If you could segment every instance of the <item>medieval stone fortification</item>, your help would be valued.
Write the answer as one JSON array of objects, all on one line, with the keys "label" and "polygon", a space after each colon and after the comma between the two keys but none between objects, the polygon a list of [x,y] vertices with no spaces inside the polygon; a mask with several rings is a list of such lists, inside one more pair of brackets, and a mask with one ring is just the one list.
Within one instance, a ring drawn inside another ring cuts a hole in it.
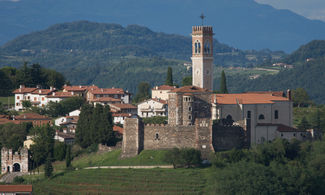
[{"label": "medieval stone fortification", "polygon": [[14,153],[13,154],[12,149],[8,149],[4,147],[3,147],[1,151],[1,173],[3,174],[9,172],[20,172],[27,173],[29,169],[29,165],[28,158],[29,158],[28,154],[28,150],[27,148],[23,148]]}]

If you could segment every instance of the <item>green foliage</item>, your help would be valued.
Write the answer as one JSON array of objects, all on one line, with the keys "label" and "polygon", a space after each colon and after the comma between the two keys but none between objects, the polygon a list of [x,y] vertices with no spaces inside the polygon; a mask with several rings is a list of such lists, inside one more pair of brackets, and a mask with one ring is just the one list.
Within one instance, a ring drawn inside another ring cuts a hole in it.
[{"label": "green foliage", "polygon": [[47,124],[47,125],[39,127],[35,127],[31,130],[33,135],[34,135],[33,139],[34,143],[31,147],[30,149],[31,153],[31,161],[32,159],[34,165],[37,166],[45,162],[48,157],[52,157],[53,156],[54,148],[54,140],[55,132],[54,128]]},{"label": "green foliage", "polygon": [[6,123],[8,124],[0,125],[0,149],[2,146],[5,147],[13,149],[13,151],[17,151],[19,148],[23,146],[23,143],[31,127],[31,123],[16,124],[10,123]]},{"label": "green foliage", "polygon": [[303,88],[298,88],[292,91],[292,100],[294,104],[294,106],[303,107],[307,106],[312,103],[311,102],[307,93]]},{"label": "green foliage", "polygon": [[168,122],[168,117],[162,116],[156,116],[152,117],[144,118],[142,119],[144,124],[167,124]]},{"label": "green foliage", "polygon": [[223,70],[221,74],[220,89],[220,93],[227,94],[228,92],[226,78],[224,70]]},{"label": "green foliage", "polygon": [[66,168],[70,168],[71,166],[72,157],[71,154],[71,147],[69,144],[66,148],[66,154],[65,158],[66,162],[65,160],[66,164]]},{"label": "green foliage", "polygon": [[38,85],[44,88],[55,87],[59,89],[64,85],[65,79],[63,75],[53,70],[43,68],[38,64],[33,64],[29,67],[26,61],[23,66],[19,68],[7,67],[2,67],[0,70],[0,96],[7,96],[11,95],[13,90],[19,87],[19,85],[24,85],[28,87],[35,87]]},{"label": "green foliage", "polygon": [[323,40],[315,40],[310,42],[305,45],[303,45],[297,50],[288,56],[284,61],[290,64],[300,62],[304,62],[308,59],[314,59],[322,57],[325,55],[325,41]]},{"label": "green foliage", "polygon": [[192,76],[187,76],[183,78],[182,81],[182,86],[191,86],[192,84]]},{"label": "green foliage", "polygon": [[98,144],[100,143],[106,145],[115,145],[116,141],[115,135],[113,131],[113,119],[110,111],[110,107],[108,106],[103,107],[102,105],[97,105],[94,107],[88,104],[84,104],[81,109],[80,117],[78,121],[76,132],[76,139],[77,143],[79,143],[81,147],[86,148],[94,144]]},{"label": "green foliage", "polygon": [[174,84],[173,81],[173,77],[172,68],[170,67],[168,67],[167,73],[166,80],[165,84],[171,86],[175,85]]},{"label": "green foliage", "polygon": [[16,176],[13,181],[14,184],[22,184],[26,181],[25,180],[24,178],[20,176]]},{"label": "green foliage", "polygon": [[61,142],[55,142],[54,147],[54,151],[53,158],[56,160],[61,161],[65,158],[66,154],[66,148],[67,148],[65,144]]},{"label": "green foliage", "polygon": [[1,101],[0,104],[0,114],[7,114],[7,111],[4,107],[3,103]]},{"label": "green foliage", "polygon": [[32,106],[30,101],[26,100],[23,100],[22,102],[22,106],[26,109],[30,108]]},{"label": "green foliage", "polygon": [[307,117],[303,117],[297,127],[299,130],[305,130],[310,128],[311,126],[308,122],[306,118]]},{"label": "green foliage", "polygon": [[149,83],[145,82],[140,82],[142,83],[139,83],[137,92],[133,100],[136,104],[137,103],[150,98],[150,87]]},{"label": "green foliage", "polygon": [[322,163],[325,158],[325,141],[305,142],[300,142],[296,140],[289,141],[278,139],[271,143],[266,143],[256,146],[249,150],[234,150],[215,154],[216,158],[213,163],[216,168],[211,175],[211,181],[210,185],[213,193],[220,194],[236,194],[239,192],[242,194],[323,194],[325,191],[324,183],[325,173],[324,163]]},{"label": "green foliage", "polygon": [[174,168],[179,167],[185,167],[187,168],[199,166],[201,162],[201,155],[200,151],[196,150],[192,148],[184,148],[180,149],[176,148],[172,148],[174,149],[168,151],[165,156],[165,160],[168,164],[169,163],[173,164]]},{"label": "green foliage", "polygon": [[49,154],[47,158],[45,163],[44,170],[45,177],[49,178],[51,177],[53,173],[53,169],[52,162],[50,154]]},{"label": "green foliage", "polygon": [[45,109],[40,109],[37,111],[35,112],[42,114],[46,114],[52,117],[64,116],[70,112],[81,108],[81,106],[85,103],[85,99],[81,97],[71,97],[73,98],[68,98],[63,100],[59,102],[49,102],[46,107]]}]

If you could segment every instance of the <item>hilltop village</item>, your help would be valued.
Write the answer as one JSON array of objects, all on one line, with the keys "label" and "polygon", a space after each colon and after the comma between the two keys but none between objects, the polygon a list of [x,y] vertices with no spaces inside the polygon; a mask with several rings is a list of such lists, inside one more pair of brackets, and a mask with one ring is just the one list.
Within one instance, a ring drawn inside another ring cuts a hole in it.
[{"label": "hilltop village", "polygon": [[[95,85],[86,86],[78,85],[71,86],[64,85],[62,91],[54,88],[44,89],[37,86],[33,88],[22,85],[14,91],[15,109],[21,114],[12,116],[6,115],[0,115],[0,124],[12,123],[19,124],[31,122],[34,127],[47,125],[56,127],[54,140],[70,145],[74,144],[82,109],[77,109],[70,112],[65,116],[54,118],[30,112],[25,112],[26,106],[43,108],[52,102],[59,103],[67,99],[77,97],[81,98],[89,104],[95,107],[99,105],[105,106],[109,105],[113,123],[113,131],[122,140],[119,147],[122,147],[121,158],[134,157],[144,150],[157,150],[177,148],[193,148],[200,151],[203,159],[208,159],[210,154],[219,151],[231,150],[233,148],[248,148],[254,145],[271,141],[277,138],[304,140],[311,139],[316,133],[312,130],[299,130],[293,126],[293,107],[290,90],[284,92],[278,91],[249,92],[237,94],[222,94],[213,92],[213,30],[211,26],[193,26],[192,31],[192,85],[180,87],[166,85],[156,86],[151,89],[151,98],[134,105],[132,101],[132,94],[121,88],[100,88]],[[25,140],[23,148],[15,152],[10,148],[3,147],[1,153],[1,173],[20,172],[28,172],[31,168],[28,151],[36,138],[31,135]],[[166,121],[159,124],[144,123],[145,118],[166,117]]]}]

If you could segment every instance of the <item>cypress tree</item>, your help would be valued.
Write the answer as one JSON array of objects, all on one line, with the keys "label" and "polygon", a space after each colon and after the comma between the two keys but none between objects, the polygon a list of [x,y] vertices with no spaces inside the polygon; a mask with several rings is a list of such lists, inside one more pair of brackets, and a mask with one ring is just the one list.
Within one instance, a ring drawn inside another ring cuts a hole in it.
[{"label": "cypress tree", "polygon": [[66,147],[66,168],[70,168],[71,166],[71,159],[72,161],[71,156],[71,146],[70,145]]},{"label": "cypress tree", "polygon": [[92,106],[88,104],[84,104],[81,109],[81,114],[80,112],[79,119],[77,124],[76,135],[76,141],[81,147],[86,148],[91,145],[92,141],[91,130],[91,125],[90,125],[92,117],[93,106]]},{"label": "cypress tree", "polygon": [[49,154],[46,160],[46,162],[44,168],[45,176],[48,178],[52,176],[53,171],[53,167],[51,162],[51,158],[50,154]]},{"label": "cypress tree", "polygon": [[227,94],[228,93],[226,79],[225,73],[223,70],[221,74],[220,89],[220,93]]},{"label": "cypress tree", "polygon": [[173,86],[173,82],[172,69],[171,67],[168,67],[167,75],[165,84],[171,86]]},{"label": "cypress tree", "polygon": [[110,107],[108,105],[104,107],[102,117],[101,115],[102,120],[102,124],[104,128],[103,129],[100,142],[103,144],[108,145],[115,145],[116,143],[115,135],[113,131],[113,119],[112,115],[110,111]]}]

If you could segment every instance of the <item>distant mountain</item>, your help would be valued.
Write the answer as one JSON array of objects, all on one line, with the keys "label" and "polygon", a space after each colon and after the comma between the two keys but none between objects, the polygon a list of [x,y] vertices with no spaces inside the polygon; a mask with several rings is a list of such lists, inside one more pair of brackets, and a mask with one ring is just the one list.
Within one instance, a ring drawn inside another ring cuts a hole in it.
[{"label": "distant mountain", "polygon": [[200,25],[201,21],[198,16],[203,12],[207,17],[203,23],[214,26],[215,33],[215,37],[220,41],[241,49],[259,49],[268,48],[272,50],[283,50],[290,52],[294,50],[303,44],[315,39],[325,39],[325,23],[320,21],[310,20],[287,10],[279,10],[275,9],[270,6],[258,4],[253,0],[143,0],[48,0],[21,0],[17,2],[5,1],[0,1],[0,45],[20,35],[43,29],[54,24],[79,20],[86,20],[109,23],[118,23],[123,25],[136,24],[147,26],[155,31],[162,32],[186,35],[191,34],[191,25]]},{"label": "distant mountain", "polygon": [[[294,68],[280,71],[277,75],[271,75],[263,76],[254,80],[251,80],[246,77],[229,76],[228,80],[230,91],[233,92],[253,91],[260,90],[264,91],[269,90],[283,90],[300,88],[300,87],[305,89],[313,100],[317,103],[325,104],[325,78],[324,80],[325,72],[325,41],[314,41],[302,46],[297,50],[290,55],[288,57],[285,61],[289,63],[294,64]],[[307,62],[306,59],[312,59]]]},{"label": "distant mountain", "polygon": [[[31,63],[38,63],[42,66],[54,69],[62,73],[74,84],[96,84],[102,86],[111,86],[127,88],[134,92],[138,82],[147,80],[149,83],[160,84],[164,83],[166,71],[168,66],[173,66],[175,76],[175,80],[179,83],[184,75],[188,75],[192,73],[183,64],[190,62],[191,52],[191,37],[172,34],[158,33],[144,27],[136,25],[130,25],[126,27],[116,24],[111,24],[97,23],[85,21],[72,22],[54,25],[45,30],[21,36],[11,41],[0,47],[0,67],[8,65],[16,67],[22,65],[24,61]],[[255,51],[242,51],[220,43],[215,40],[214,45],[215,64],[221,66],[255,66],[266,61],[281,58],[286,55],[282,52],[273,52],[269,50]]]}]

